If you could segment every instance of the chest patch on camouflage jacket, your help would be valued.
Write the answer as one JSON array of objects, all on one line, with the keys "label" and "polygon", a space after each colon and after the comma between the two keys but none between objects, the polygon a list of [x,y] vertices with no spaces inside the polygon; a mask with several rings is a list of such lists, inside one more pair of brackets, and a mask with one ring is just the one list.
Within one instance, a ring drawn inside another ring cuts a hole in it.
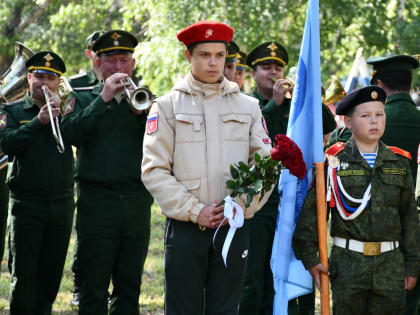
[{"label": "chest patch on camouflage jacket", "polygon": [[361,169],[363,170],[338,170],[337,173],[338,176],[361,176],[365,175],[365,170]]},{"label": "chest patch on camouflage jacket", "polygon": [[383,168],[382,171],[384,174],[399,175],[405,175],[406,173],[406,169],[390,168]]}]

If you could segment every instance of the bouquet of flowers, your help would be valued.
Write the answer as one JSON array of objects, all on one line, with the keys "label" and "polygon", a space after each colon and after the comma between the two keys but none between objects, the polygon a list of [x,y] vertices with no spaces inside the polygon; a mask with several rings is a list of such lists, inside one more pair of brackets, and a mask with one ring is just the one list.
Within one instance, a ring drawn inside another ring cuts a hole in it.
[{"label": "bouquet of flowers", "polygon": [[238,164],[230,165],[230,171],[232,179],[228,180],[226,183],[227,188],[233,192],[229,195],[233,198],[242,194],[247,194],[247,200],[245,206],[249,207],[254,197],[261,192],[260,201],[264,197],[265,193],[269,191],[274,183],[275,185],[283,168],[289,169],[290,173],[301,179],[305,177],[306,171],[306,167],[301,150],[294,141],[284,135],[279,134],[275,136],[275,145],[271,151],[271,155],[263,158],[257,153],[254,156],[255,163],[248,165],[241,161]]}]

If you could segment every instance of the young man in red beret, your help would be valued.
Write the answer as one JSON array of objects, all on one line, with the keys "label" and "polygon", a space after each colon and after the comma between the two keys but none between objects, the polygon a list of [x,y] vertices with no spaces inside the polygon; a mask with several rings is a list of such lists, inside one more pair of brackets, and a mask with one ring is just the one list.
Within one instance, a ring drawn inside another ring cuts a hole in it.
[{"label": "young man in red beret", "polygon": [[[261,111],[256,100],[241,93],[236,83],[227,80],[223,75],[225,60],[227,52],[226,46],[233,38],[233,29],[225,24],[203,20],[190,26],[178,33],[178,39],[186,45],[185,55],[191,66],[191,72],[173,87],[172,91],[156,100],[152,106],[148,117],[143,148],[142,180],[160,206],[163,214],[167,217],[165,240],[165,314],[203,314],[236,314],[242,290],[248,247],[248,219],[261,208],[269,194],[260,202],[257,195],[249,207],[245,209],[246,196],[236,197],[234,207],[229,207],[232,203],[227,197],[230,193],[225,184],[230,177],[229,165],[242,161],[248,164],[256,153],[265,156],[269,154],[271,147],[270,140],[263,127]],[[225,216],[227,209],[231,209],[238,223],[228,225]],[[230,244],[227,236],[229,230],[234,233]],[[225,198],[225,206],[219,204]]]}]

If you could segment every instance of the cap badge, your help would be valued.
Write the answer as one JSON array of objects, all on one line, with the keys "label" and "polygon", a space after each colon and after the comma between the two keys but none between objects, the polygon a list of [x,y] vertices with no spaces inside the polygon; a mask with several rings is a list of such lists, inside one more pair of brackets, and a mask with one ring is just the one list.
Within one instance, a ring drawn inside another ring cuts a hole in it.
[{"label": "cap badge", "polygon": [[213,34],[213,29],[207,29],[206,31],[205,38],[208,38],[212,36]]},{"label": "cap badge", "polygon": [[371,94],[372,99],[374,99],[374,100],[378,98],[378,93],[375,91],[374,90]]},{"label": "cap badge", "polygon": [[50,67],[51,65],[50,61],[54,59],[50,54],[49,52],[48,54],[43,57],[43,59],[47,60],[46,61],[44,65],[47,67]]},{"label": "cap badge", "polygon": [[276,54],[275,50],[279,49],[278,48],[273,41],[269,46],[266,47],[271,50],[271,56],[274,57],[276,56]]},{"label": "cap badge", "polygon": [[119,34],[115,32],[115,34],[114,32],[111,36],[112,39],[114,39],[114,46],[118,46],[119,44],[118,39],[122,36],[120,35]]}]

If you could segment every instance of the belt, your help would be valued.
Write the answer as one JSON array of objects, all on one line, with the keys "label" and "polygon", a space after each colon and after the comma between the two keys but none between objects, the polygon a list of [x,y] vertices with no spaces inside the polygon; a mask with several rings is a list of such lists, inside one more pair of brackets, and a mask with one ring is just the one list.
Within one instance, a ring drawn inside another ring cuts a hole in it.
[{"label": "belt", "polygon": [[372,242],[362,242],[357,240],[341,238],[342,237],[334,237],[333,240],[334,245],[343,248],[362,253],[366,256],[376,256],[381,254],[395,249],[399,247],[399,241],[394,241]]}]

